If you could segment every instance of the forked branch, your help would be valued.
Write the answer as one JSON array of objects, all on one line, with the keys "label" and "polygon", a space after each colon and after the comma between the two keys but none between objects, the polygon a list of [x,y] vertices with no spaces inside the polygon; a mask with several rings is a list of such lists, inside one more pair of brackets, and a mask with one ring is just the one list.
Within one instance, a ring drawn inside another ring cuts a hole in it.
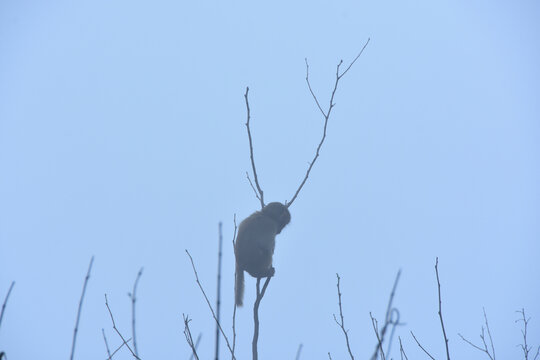
[{"label": "forked branch", "polygon": [[[527,336],[528,324],[530,320],[531,319],[526,317],[524,309],[519,310],[521,311],[516,311],[516,312],[521,314],[521,318],[518,319],[514,322],[523,322],[523,330],[521,330],[523,338],[523,343],[519,345],[523,351],[524,357],[525,360],[529,360],[531,359],[530,354],[531,349],[532,351],[532,346],[529,346],[527,342]],[[538,357],[540,353],[540,346],[538,346],[536,353],[532,360],[536,360]]]},{"label": "forked branch", "polygon": [[191,332],[189,327],[189,323],[191,320],[188,315],[183,314],[184,326],[184,333],[186,340],[192,351],[192,353],[193,357],[197,360],[199,360],[198,354],[197,353],[196,344],[193,340]]},{"label": "forked branch", "polygon": [[464,341],[470,345],[474,348],[485,353],[491,360],[495,360],[495,353],[492,336],[490,330],[488,321],[485,309],[483,309],[485,324],[487,331],[491,347],[491,353],[487,344],[485,336],[485,330],[483,326],[482,327],[480,337],[482,341],[483,347],[476,345],[467,339],[459,333],[458,334],[461,338]]},{"label": "forked branch", "polygon": [[120,332],[116,326],[114,318],[111,310],[109,306],[108,301],[107,294],[105,294],[105,304],[109,313],[113,327],[113,328],[118,335],[121,339],[123,343],[122,345],[125,345],[129,350],[134,358],[138,360],[141,360],[135,353],[128,343],[131,339],[126,340],[122,334]]},{"label": "forked branch", "polygon": [[306,174],[300,185],[291,200],[286,203],[289,208],[292,204],[305,184],[314,165],[319,156],[321,149],[326,137],[328,121],[330,117],[331,112],[335,105],[334,100],[336,92],[338,88],[339,82],[347,73],[362,54],[364,50],[367,46],[370,40],[369,37],[368,39],[359,53],[343,72],[340,72],[340,69],[343,64],[343,59],[337,64],[334,85],[330,98],[328,108],[324,110],[313,90],[309,78],[309,65],[307,59],[305,59],[306,65],[306,82],[309,90],[316,104],[324,119],[323,135],[318,145],[313,159],[309,164]]},{"label": "forked branch", "polygon": [[386,360],[382,345],[382,340],[380,336],[379,335],[378,325],[377,320],[373,317],[371,312],[370,311],[370,316],[372,323],[373,329],[376,335],[378,347],[379,347],[380,352],[382,360]]}]

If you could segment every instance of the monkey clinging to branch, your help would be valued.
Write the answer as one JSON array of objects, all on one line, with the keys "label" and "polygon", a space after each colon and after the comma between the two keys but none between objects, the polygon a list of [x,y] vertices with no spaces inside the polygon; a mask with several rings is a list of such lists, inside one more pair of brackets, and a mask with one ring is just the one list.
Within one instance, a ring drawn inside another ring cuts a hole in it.
[{"label": "monkey clinging to branch", "polygon": [[[251,113],[248,99],[249,87],[247,87],[244,95],[247,113],[247,120],[246,125],[249,144],[251,162],[255,186],[246,172],[247,177],[257,198],[260,202],[262,210],[255,212],[240,223],[235,245],[236,267],[235,302],[237,306],[241,306],[243,302],[244,286],[244,270],[257,279],[257,298],[254,305],[255,330],[254,335],[254,359],[256,359],[256,340],[258,336],[258,306],[268,284],[275,271],[272,265],[272,261],[275,245],[275,238],[290,221],[290,214],[288,209],[295,200],[306,182],[315,163],[319,156],[321,148],[326,138],[327,127],[331,112],[335,105],[334,98],[340,81],[348,72],[363,52],[369,42],[369,38],[361,51],[348,66],[345,70],[341,70],[342,60],[337,64],[334,86],[330,98],[329,105],[326,111],[322,108],[318,99],[313,91],[309,79],[309,66],[306,58],[306,82],[309,90],[317,106],[324,118],[324,124],[322,137],[318,145],[313,159],[309,165],[304,178],[293,196],[285,205],[278,202],[274,202],[264,205],[264,193],[260,186],[256,169],[253,151],[253,143],[251,135],[250,124]],[[267,277],[262,292],[259,292],[259,284],[262,277]]]},{"label": "monkey clinging to branch", "polygon": [[244,286],[244,270],[255,278],[270,277],[274,276],[275,270],[272,265],[272,258],[275,246],[275,238],[290,221],[291,217],[287,207],[279,202],[272,202],[267,205],[260,211],[255,212],[241,222],[239,226],[235,247],[236,263],[236,275],[235,300],[237,306],[242,306],[243,302]]}]

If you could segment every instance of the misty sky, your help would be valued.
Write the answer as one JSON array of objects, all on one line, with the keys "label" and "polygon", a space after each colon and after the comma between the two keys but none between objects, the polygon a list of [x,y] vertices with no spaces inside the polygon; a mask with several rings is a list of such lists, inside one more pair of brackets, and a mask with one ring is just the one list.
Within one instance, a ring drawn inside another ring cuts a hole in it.
[{"label": "misty sky", "polygon": [[[303,177],[322,134],[323,120],[305,84],[305,58],[309,59],[312,87],[326,108],[340,58],[349,64],[370,37],[365,52],[340,83],[324,146],[307,183],[291,208],[292,221],[277,238],[274,260],[276,274],[261,305],[260,359],[294,359],[299,344],[303,344],[301,359],[348,359],[345,341],[331,314],[338,313],[336,273],[340,273],[343,308],[353,352],[358,359],[370,358],[376,343],[369,312],[382,322],[388,298],[397,270],[403,270],[394,301],[404,325],[397,328],[389,358],[399,359],[398,335],[410,360],[426,358],[410,335],[410,330],[438,360],[446,357],[439,319],[435,260],[438,256],[443,311],[452,359],[479,359],[488,357],[461,340],[458,332],[478,344],[486,310],[498,359],[522,359],[519,309],[530,315],[529,344],[540,346],[540,66],[540,4],[534,1],[270,1],[43,1],[9,0],[0,2],[0,301],[16,280],[0,329],[0,348],[10,359],[69,359],[77,307],[90,257],[95,256],[81,316],[75,359],[106,359],[102,328],[112,349],[122,343],[112,328],[104,297],[106,293],[120,332],[131,338],[131,302],[128,296],[140,267],[144,267],[137,294],[137,342],[141,359],[188,359],[190,352],[184,338],[182,314],[189,314],[194,337],[201,333],[200,358],[213,358],[215,324],[194,279],[186,249],[190,251],[210,300],[215,301],[219,221],[223,222],[222,324],[230,335],[234,285],[233,220],[235,213],[238,222],[260,207],[245,176],[250,169],[244,90],[249,85],[254,147],[260,181],[267,201],[290,201]],[[254,279],[246,277],[245,308],[237,310],[237,359],[250,359]],[[114,359],[132,359],[131,354],[123,348]],[[221,341],[222,359],[229,354]]]}]

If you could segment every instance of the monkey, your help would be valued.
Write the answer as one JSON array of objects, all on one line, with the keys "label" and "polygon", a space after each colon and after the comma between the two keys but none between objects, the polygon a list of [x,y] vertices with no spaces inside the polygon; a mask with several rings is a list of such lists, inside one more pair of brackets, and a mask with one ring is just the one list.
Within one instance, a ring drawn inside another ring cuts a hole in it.
[{"label": "monkey", "polygon": [[242,306],[243,302],[244,286],[244,271],[246,271],[255,278],[272,277],[275,272],[272,261],[275,245],[275,238],[291,220],[290,212],[286,206],[278,202],[272,202],[263,207],[263,209],[255,212],[241,222],[239,226],[235,245],[236,267],[235,302],[237,306]]}]

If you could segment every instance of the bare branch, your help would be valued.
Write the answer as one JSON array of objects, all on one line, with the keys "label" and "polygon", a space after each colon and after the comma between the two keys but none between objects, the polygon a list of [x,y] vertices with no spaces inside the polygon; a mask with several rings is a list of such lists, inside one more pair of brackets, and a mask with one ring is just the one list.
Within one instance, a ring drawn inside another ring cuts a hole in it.
[{"label": "bare branch", "polygon": [[94,256],[92,256],[88,267],[87,273],[85,278],[81,295],[78,307],[77,315],[75,325],[73,337],[72,341],[72,345],[70,359],[73,360],[74,356],[76,341],[81,312],[82,310],[82,306],[85,294],[88,281],[90,277],[90,274],[94,259]]},{"label": "bare branch", "polygon": [[264,193],[259,184],[255,163],[254,157],[253,150],[252,138],[250,128],[250,109],[248,97],[249,87],[246,87],[246,91],[244,95],[246,105],[247,113],[247,119],[246,126],[248,135],[250,150],[250,156],[254,179],[259,195],[257,197],[261,204],[261,208],[263,208],[265,204],[264,203]]},{"label": "bare branch", "polygon": [[[195,342],[195,350],[197,350],[202,336],[202,333],[199,333],[198,337],[197,335],[197,340]],[[194,353],[192,352],[190,356],[189,360],[193,360],[194,358]]]},{"label": "bare branch", "polygon": [[490,354],[485,337],[484,327],[482,327],[482,328],[480,336],[481,339],[483,344],[483,348],[480,347],[476,345],[467,339],[459,333],[458,334],[462,339],[464,341],[473,347],[487,354],[488,356],[491,360],[495,360],[495,352],[494,348],[493,341],[489,327],[487,316],[484,307],[483,310],[485,322],[491,346],[491,348],[492,352]]},{"label": "bare branch", "polygon": [[113,327],[113,328],[126,346],[129,350],[134,358],[138,360],[141,360],[134,352],[127,342],[130,340],[126,340],[117,328],[114,319],[113,315],[108,303],[107,294],[105,294],[105,304],[107,308],[110,315]]},{"label": "bare branch", "polygon": [[[235,326],[236,312],[237,308],[236,301],[234,301],[233,315],[232,320],[233,342],[232,346],[232,350],[231,355],[233,360],[234,359],[234,355],[236,342],[236,330]],[[234,232],[232,241],[233,247],[233,251],[236,255],[235,251],[235,241],[237,233],[236,215],[235,213],[233,218],[234,228]],[[235,285],[236,287],[236,265],[235,267],[235,272],[234,277]]]},{"label": "bare branch", "polygon": [[441,294],[439,277],[438,268],[438,258],[437,256],[436,261],[435,268],[437,281],[438,289],[439,308],[438,312],[441,324],[443,335],[445,342],[446,352],[447,356],[447,360],[450,360],[449,350],[448,343],[448,338],[447,338],[443,320],[442,312],[441,307]]},{"label": "bare branch", "polygon": [[0,314],[0,328],[4,314],[5,309],[12,290],[15,284],[15,281],[12,281],[9,288],[4,301],[2,307]]},{"label": "bare branch", "polygon": [[337,284],[338,300],[340,316],[340,321],[338,321],[336,316],[334,313],[333,316],[335,321],[341,329],[345,337],[347,347],[351,360],[355,360],[351,350],[349,340],[348,334],[348,330],[345,329],[343,312],[342,309],[341,294],[342,296],[340,289],[340,277],[338,273],[336,273],[337,279]]},{"label": "bare branch", "polygon": [[[102,329],[103,336],[105,344],[107,351],[108,356],[106,360],[111,360],[113,357],[125,344],[123,342],[111,355],[109,348],[107,339],[105,335],[104,329]],[[129,338],[130,339],[126,340],[126,343],[130,342],[133,339]]]},{"label": "bare branch", "polygon": [[[402,270],[399,270],[397,274],[390,294],[385,317],[385,322],[381,330],[380,334],[381,344],[384,343],[384,339],[388,326],[392,325],[392,329],[387,350],[387,354],[390,355],[391,344],[395,328],[397,325],[401,325],[400,321],[400,314],[398,309],[393,307],[392,306],[395,293],[400,276]],[[377,358],[380,347],[379,344],[376,344],[374,352],[370,360],[376,360]],[[397,319],[393,321],[393,315],[395,312]]]},{"label": "bare branch", "polygon": [[[532,346],[529,346],[527,342],[527,336],[528,324],[530,320],[531,319],[526,317],[524,309],[522,307],[521,311],[516,311],[516,312],[521,314],[521,318],[520,318],[515,321],[516,323],[522,321],[523,323],[523,330],[521,330],[523,337],[523,343],[518,345],[519,346],[520,346],[524,354],[524,358],[525,360],[529,360],[529,354],[532,349]],[[532,360],[536,360],[540,353],[540,346],[539,346],[535,355]]]},{"label": "bare branch", "polygon": [[132,329],[133,343],[134,351],[137,356],[139,356],[136,339],[136,300],[137,300],[136,295],[137,288],[140,277],[142,276],[143,269],[142,266],[138,273],[136,279],[134,283],[132,292],[128,294],[132,302]]},{"label": "bare branch", "polygon": [[322,108],[319,102],[317,97],[312,89],[311,84],[309,80],[309,66],[307,58],[305,58],[306,68],[306,82],[309,90],[318,108],[323,116],[324,117],[326,118],[327,117],[326,113]]},{"label": "bare branch", "polygon": [[435,358],[422,346],[416,338],[413,332],[411,330],[411,334],[419,347],[433,360],[435,360]]},{"label": "bare branch", "polygon": [[[484,306],[483,308],[483,312],[486,326],[488,333],[489,338],[492,350],[493,360],[495,360],[495,351],[494,347],[493,340],[490,330],[486,313]],[[484,343],[485,345],[485,340]],[[482,338],[483,340],[483,337]]]},{"label": "bare branch", "polygon": [[111,355],[107,339],[105,333],[104,329],[102,327],[102,333],[103,337],[107,352],[108,358],[106,359],[111,359]]},{"label": "bare branch", "polygon": [[405,360],[408,360],[408,358],[403,348],[401,338],[398,336],[399,341],[400,345],[400,350],[401,360],[405,357]]},{"label": "bare branch", "polygon": [[254,333],[252,343],[252,352],[253,360],[258,360],[258,352],[257,345],[258,347],[259,327],[259,319],[258,312],[260,303],[265,293],[271,279],[271,277],[267,277],[261,292],[260,290],[260,282],[261,278],[257,278],[256,287],[256,298],[253,311],[254,315]]},{"label": "bare branch", "polygon": [[343,77],[350,69],[361,55],[367,46],[370,40],[370,38],[368,38],[367,42],[366,42],[361,50],[354,60],[353,60],[344,72],[340,75],[339,74],[339,78]]},{"label": "bare branch", "polygon": [[345,71],[340,74],[339,71],[343,61],[341,60],[337,66],[336,75],[333,89],[330,98],[328,109],[325,111],[322,107],[311,86],[309,78],[309,65],[307,59],[305,59],[306,65],[306,82],[309,90],[319,110],[323,116],[324,120],[323,135],[318,145],[313,159],[310,163],[305,176],[296,192],[292,198],[287,204],[288,207],[292,205],[301,190],[305,184],[314,165],[319,156],[321,149],[326,137],[328,121],[330,117],[332,109],[335,106],[334,99],[340,80],[349,70],[361,55],[369,42],[369,38],[360,52],[350,64]]},{"label": "bare branch", "polygon": [[248,172],[246,170],[246,177],[257,199],[260,201],[261,199],[258,192],[257,191],[254,186]]},{"label": "bare branch", "polygon": [[384,360],[386,359],[382,346],[382,341],[379,335],[377,320],[373,317],[371,312],[370,311],[370,316],[372,323],[373,328],[377,339],[379,348],[381,355],[382,360]]},{"label": "bare branch", "polygon": [[[467,339],[460,333],[458,333],[458,337],[459,335],[463,341],[467,343],[474,348],[487,354],[490,359],[493,360],[494,360],[492,356],[489,352],[487,348],[482,348],[476,345]],[[484,334],[483,333],[484,331],[482,327],[482,334],[480,337],[483,339]]]},{"label": "bare branch", "polygon": [[300,358],[301,351],[303,347],[303,344],[299,344],[299,346],[297,350],[296,357],[295,355],[295,360],[299,360]]},{"label": "bare branch", "polygon": [[185,325],[184,333],[188,344],[192,350],[192,353],[196,360],[199,360],[199,358],[196,350],[196,346],[193,340],[189,327],[189,322],[192,320],[189,317],[183,314],[184,325]]},{"label": "bare branch", "polygon": [[[219,222],[218,229],[218,263],[217,286],[217,292],[216,309],[218,324],[220,320],[221,296],[221,275],[222,253],[222,243],[223,239],[222,232],[222,222]],[[220,335],[219,328],[216,324],[215,345],[215,360],[218,360],[219,356],[219,339]]]},{"label": "bare branch", "polygon": [[195,267],[193,259],[188,250],[187,249],[185,250],[190,259],[196,280],[196,282],[198,285],[205,299],[214,319],[218,325],[219,329],[225,340],[228,348],[231,353],[232,357],[233,360],[235,360],[234,352],[229,343],[229,341],[221,326],[206,294],[198,277],[198,274]]}]

